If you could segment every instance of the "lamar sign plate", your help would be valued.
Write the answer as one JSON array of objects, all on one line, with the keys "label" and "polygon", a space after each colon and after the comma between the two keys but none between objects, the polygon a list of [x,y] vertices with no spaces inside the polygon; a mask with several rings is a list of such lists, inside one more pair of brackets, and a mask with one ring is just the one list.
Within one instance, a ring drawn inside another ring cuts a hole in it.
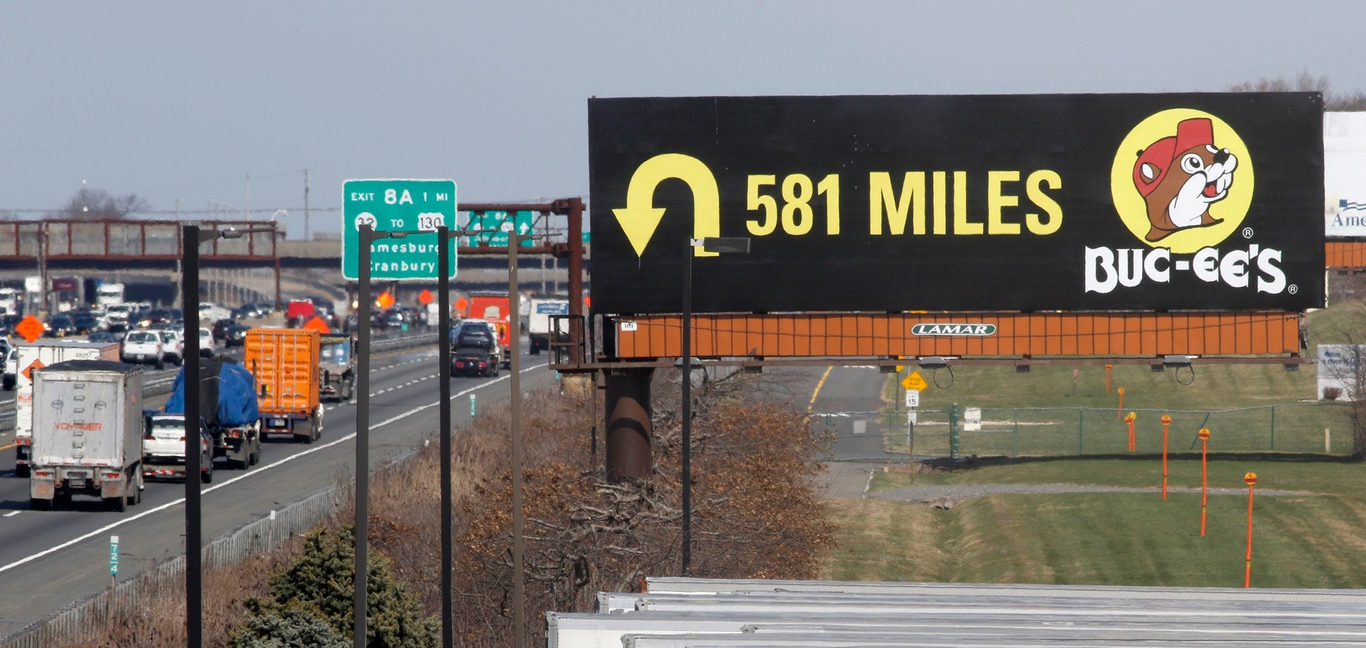
[{"label": "lamar sign plate", "polygon": [[972,323],[921,323],[913,326],[911,330],[912,334],[918,336],[956,336],[985,337],[994,335],[998,327],[994,324]]},{"label": "lamar sign plate", "polygon": [[[342,274],[345,279],[358,279],[359,227],[362,223],[370,223],[377,232],[419,230],[433,233],[412,235],[400,239],[378,239],[371,244],[371,276],[373,280],[417,280],[434,279],[437,275],[438,249],[434,230],[439,226],[454,227],[457,202],[455,181],[445,180],[368,179],[345,181],[343,187],[342,254]],[[454,236],[448,243],[450,248],[449,278],[456,277],[456,244]]]}]

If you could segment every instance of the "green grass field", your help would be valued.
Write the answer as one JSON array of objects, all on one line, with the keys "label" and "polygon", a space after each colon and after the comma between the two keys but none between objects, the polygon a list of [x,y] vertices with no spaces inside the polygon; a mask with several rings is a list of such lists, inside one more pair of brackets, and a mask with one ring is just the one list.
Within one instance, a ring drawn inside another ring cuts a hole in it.
[{"label": "green grass field", "polygon": [[[960,435],[959,456],[1011,456],[1106,455],[1127,453],[1127,429],[1120,416],[1137,411],[1136,431],[1139,452],[1161,452],[1161,415],[1171,415],[1169,452],[1199,451],[1192,443],[1199,428],[1208,427],[1215,433],[1211,451],[1325,453],[1343,455],[1352,453],[1350,412],[1343,402],[1316,402],[1317,365],[1302,365],[1295,371],[1286,371],[1281,364],[1196,365],[1193,378],[1187,370],[1153,372],[1149,365],[1113,365],[1107,394],[1105,367],[1097,365],[1036,365],[1027,373],[1018,373],[1012,366],[967,366],[955,369],[919,370],[930,386],[921,392],[916,442],[917,455],[949,455],[949,409],[982,408],[983,431]],[[1346,303],[1309,314],[1310,357],[1318,343],[1366,342],[1366,309],[1360,303]],[[906,452],[905,423],[899,382],[912,368],[898,374],[889,375],[879,394],[884,402],[880,424],[889,452]],[[1119,388],[1125,391],[1121,406]]]},{"label": "green grass field", "polygon": [[[830,557],[823,577],[838,580],[866,580],[1241,587],[1243,578],[1246,523],[1246,496],[1211,496],[1206,537],[1199,536],[1199,494],[1174,494],[1166,501],[1149,494],[1076,494],[1072,495],[999,495],[966,501],[947,511],[921,505],[875,500],[832,500],[831,513],[841,530],[841,547]],[[1253,585],[1257,587],[1366,588],[1366,498],[1337,496],[1257,497],[1254,524]]]},{"label": "green grass field", "polygon": [[[960,462],[953,469],[918,473],[877,473],[873,491],[913,485],[1054,483],[1159,488],[1162,482],[1160,413],[1172,412],[1168,478],[1171,489],[1200,487],[1199,445],[1192,446],[1194,429],[1211,428],[1210,487],[1235,489],[1237,494],[1210,495],[1208,535],[1199,536],[1200,494],[1172,492],[1164,502],[1158,493],[1009,494],[970,499],[944,511],[918,504],[878,500],[831,500],[830,514],[840,528],[840,546],[827,560],[825,579],[1242,587],[1247,503],[1243,474],[1258,473],[1258,488],[1307,493],[1256,499],[1252,583],[1257,587],[1366,588],[1366,465],[1345,459],[1351,451],[1350,419],[1344,404],[1315,404],[1316,366],[1286,373],[1280,365],[1197,366],[1194,383],[1181,386],[1172,370],[1156,374],[1144,365],[1119,365],[1112,370],[1110,395],[1105,392],[1105,367],[1080,365],[1074,385],[1072,366],[1037,366],[1023,375],[1010,367],[967,367],[955,372],[947,390],[948,374],[921,371],[931,386],[922,393],[916,455],[947,453],[947,416],[932,413],[955,405],[983,407],[984,433],[963,433],[960,456],[1007,455]],[[1309,315],[1310,356],[1316,343],[1366,342],[1366,307],[1348,303]],[[1126,429],[1117,414],[1139,409],[1138,453],[1127,453]],[[886,446],[905,452],[904,419],[887,421]],[[881,392],[889,406],[900,401],[899,377],[888,379]],[[1324,427],[1330,429],[1331,453],[1324,454]],[[1117,390],[1125,386],[1124,410],[1119,410]]]}]

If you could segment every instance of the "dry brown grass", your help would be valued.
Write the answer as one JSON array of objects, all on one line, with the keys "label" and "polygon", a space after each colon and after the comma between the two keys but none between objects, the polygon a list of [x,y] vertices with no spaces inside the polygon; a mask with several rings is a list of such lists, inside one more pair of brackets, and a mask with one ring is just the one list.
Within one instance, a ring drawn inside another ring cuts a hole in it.
[{"label": "dry brown grass", "polygon": [[[643,576],[680,573],[679,424],[674,408],[656,408],[653,477],[639,484],[606,484],[601,467],[593,467],[588,428],[603,429],[599,405],[586,398],[547,392],[528,393],[523,400],[527,632],[529,643],[543,642],[544,611],[592,611],[596,590],[634,590]],[[810,459],[829,441],[809,426],[801,412],[753,397],[755,377],[741,376],[700,388],[693,437],[694,519],[693,573],[700,576],[737,577],[815,578],[833,541],[833,529],[813,487],[822,467]],[[453,477],[457,641],[463,646],[504,646],[512,632],[511,489],[509,408],[506,402],[486,407],[453,441]],[[370,547],[390,558],[396,577],[421,598],[427,614],[437,615],[441,604],[439,445],[433,441],[402,462],[379,468],[370,483]],[[245,613],[242,602],[249,595],[264,596],[269,575],[298,554],[297,542],[257,558],[248,568],[215,569],[205,573],[206,647],[224,646]],[[98,642],[74,641],[66,645],[168,648],[184,644],[183,580],[166,578],[140,609],[118,615]],[[325,526],[340,527],[355,516],[349,485],[341,485],[344,502]],[[656,377],[656,402],[678,402],[676,382]]]},{"label": "dry brown grass", "polygon": [[[88,636],[75,636],[52,640],[51,648],[174,648],[185,645],[185,581],[183,573],[172,576],[161,575],[155,569],[138,576],[140,593],[138,599],[114,601],[102,627]],[[296,537],[271,552],[258,556],[248,568],[237,566],[205,569],[203,576],[204,644],[206,648],[226,647],[231,633],[241,621],[243,613],[242,602],[247,596],[264,594],[270,574],[295,557],[301,544]]]}]

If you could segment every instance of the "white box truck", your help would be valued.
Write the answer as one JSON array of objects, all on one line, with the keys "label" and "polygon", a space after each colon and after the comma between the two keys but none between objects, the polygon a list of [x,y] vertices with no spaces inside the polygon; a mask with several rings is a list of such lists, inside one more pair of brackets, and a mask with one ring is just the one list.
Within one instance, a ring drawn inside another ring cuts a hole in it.
[{"label": "white box truck", "polygon": [[30,505],[33,510],[50,510],[55,502],[66,503],[75,495],[90,495],[102,498],[108,510],[121,511],[141,499],[142,475],[140,467],[143,440],[142,373],[136,366],[102,360],[74,360],[51,365],[34,372],[34,401],[40,405],[34,411],[30,473]]},{"label": "white box truck", "polygon": [[119,362],[120,345],[116,343],[93,343],[81,341],[44,341],[31,344],[21,344],[17,346],[15,380],[17,388],[16,401],[16,475],[21,478],[28,476],[33,419],[33,388],[32,371],[69,360],[105,360],[113,362]]},{"label": "white box truck", "polygon": [[124,303],[125,285],[121,283],[102,283],[96,290],[96,306],[106,309],[111,306],[121,305]]},{"label": "white box truck", "polygon": [[[548,350],[552,341],[563,342],[568,340],[568,319],[553,320],[552,316],[567,316],[569,312],[569,301],[564,298],[533,298],[530,305],[527,329],[530,346],[530,352],[533,356],[544,350]],[[553,326],[556,330],[552,332],[552,322],[558,322]]]},{"label": "white box truck", "polygon": [[20,312],[20,307],[23,302],[23,296],[21,292],[15,288],[5,287],[0,287],[0,314],[16,314]]}]

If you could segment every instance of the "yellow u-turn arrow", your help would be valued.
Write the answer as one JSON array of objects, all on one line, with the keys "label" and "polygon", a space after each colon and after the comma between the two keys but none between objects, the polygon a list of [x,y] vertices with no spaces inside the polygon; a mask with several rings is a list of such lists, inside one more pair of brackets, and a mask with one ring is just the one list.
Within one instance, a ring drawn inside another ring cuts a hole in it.
[{"label": "yellow u-turn arrow", "polygon": [[[613,209],[614,214],[637,254],[641,256],[662,219],[665,209],[653,207],[653,195],[657,185],[665,179],[675,178],[685,181],[692,191],[694,201],[693,238],[719,237],[719,193],[715,177],[706,165],[694,157],[675,153],[656,155],[642,163],[633,174],[628,187],[627,204],[625,208]],[[692,248],[696,257],[716,256],[699,246]]]}]

